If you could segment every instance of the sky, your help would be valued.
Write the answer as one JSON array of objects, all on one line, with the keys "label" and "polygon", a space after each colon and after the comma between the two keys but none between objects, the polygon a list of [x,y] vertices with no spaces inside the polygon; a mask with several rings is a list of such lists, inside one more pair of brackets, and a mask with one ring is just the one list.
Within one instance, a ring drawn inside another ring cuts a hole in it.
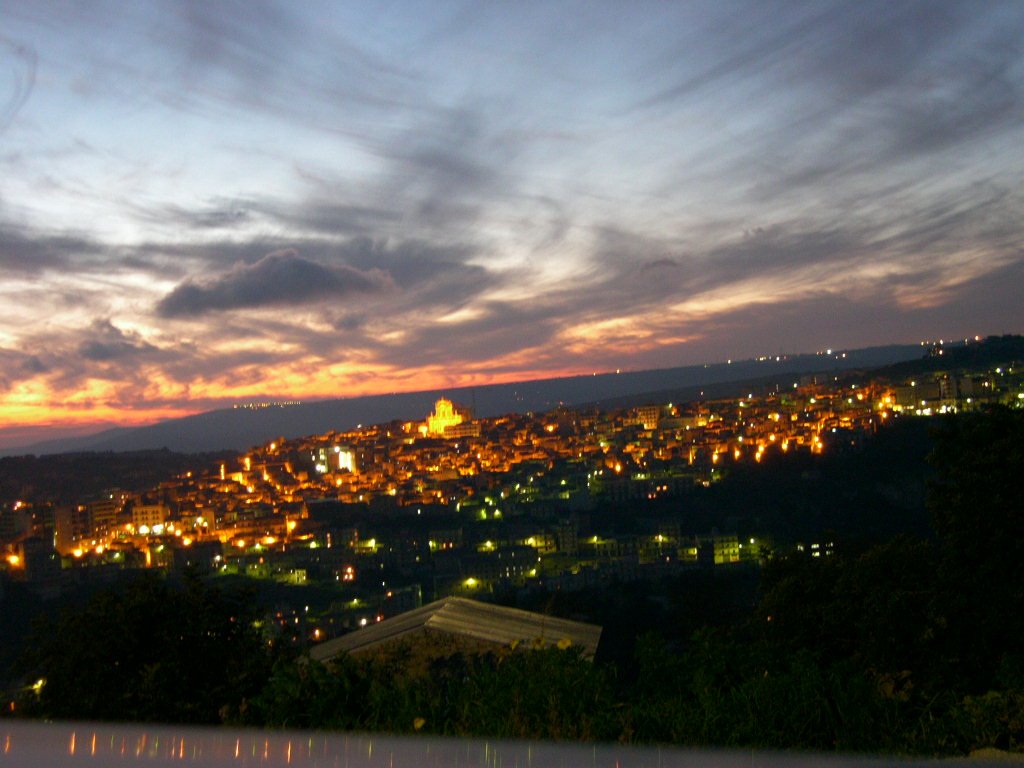
[{"label": "sky", "polygon": [[0,445],[156,421],[248,401],[300,400],[453,387],[620,369],[661,368],[769,354],[1024,331],[1024,3],[991,1],[631,2],[266,2],[262,0],[0,0]]}]

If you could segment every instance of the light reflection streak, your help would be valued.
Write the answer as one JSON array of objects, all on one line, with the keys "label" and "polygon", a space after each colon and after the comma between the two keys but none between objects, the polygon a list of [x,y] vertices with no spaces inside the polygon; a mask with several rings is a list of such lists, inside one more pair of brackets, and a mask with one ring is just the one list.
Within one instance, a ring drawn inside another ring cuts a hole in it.
[{"label": "light reflection streak", "polygon": [[[649,748],[599,744],[499,741],[417,736],[405,737],[341,733],[310,736],[306,734],[172,726],[76,725],[0,721],[0,768],[45,768],[117,765],[121,768],[144,764],[148,768],[172,764],[211,768],[386,768],[563,768],[582,764],[596,768],[735,768],[752,765],[761,768],[810,768],[823,765],[839,768],[923,765],[910,759],[849,757],[834,753],[828,755]],[[80,727],[89,738],[89,749],[78,750],[77,731]],[[947,763],[951,768],[967,763],[952,760]],[[135,757],[129,754],[129,745],[138,748]]]}]

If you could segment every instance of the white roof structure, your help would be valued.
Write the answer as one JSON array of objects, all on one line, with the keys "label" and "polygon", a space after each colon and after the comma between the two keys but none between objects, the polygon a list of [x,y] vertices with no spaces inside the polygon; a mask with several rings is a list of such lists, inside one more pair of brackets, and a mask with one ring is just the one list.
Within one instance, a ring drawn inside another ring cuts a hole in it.
[{"label": "white roof structure", "polygon": [[459,597],[448,597],[315,646],[310,651],[310,657],[316,661],[327,662],[343,653],[357,654],[418,633],[449,635],[453,638],[503,646],[519,643],[555,646],[566,640],[583,649],[584,656],[593,658],[602,630],[600,626],[553,617],[509,607],[499,606]]}]

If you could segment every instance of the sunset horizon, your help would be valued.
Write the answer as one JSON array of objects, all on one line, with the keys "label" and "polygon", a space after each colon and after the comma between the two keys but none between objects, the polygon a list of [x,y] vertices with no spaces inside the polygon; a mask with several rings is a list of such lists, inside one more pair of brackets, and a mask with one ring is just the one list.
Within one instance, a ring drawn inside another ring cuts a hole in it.
[{"label": "sunset horizon", "polygon": [[[991,337],[1006,336],[1002,333],[935,336],[920,340],[899,340],[860,347],[830,347],[812,350],[792,350],[676,365],[561,372],[542,372],[528,378],[513,372],[503,376],[445,377],[434,382],[415,378],[404,383],[408,386],[379,390],[372,385],[362,391],[289,393],[244,393],[236,397],[198,401],[183,401],[180,406],[153,416],[141,409],[120,412],[106,420],[89,420],[92,410],[83,411],[81,420],[67,419],[0,426],[0,451],[10,451],[63,440],[96,436],[112,430],[145,428],[176,420],[230,409],[259,409],[265,407],[287,407],[343,400],[428,393],[443,397],[481,387],[548,382],[594,376],[606,377],[618,374],[670,372],[678,370],[707,368],[716,369],[725,374],[730,365],[750,363],[769,364],[764,373],[772,376],[771,362],[822,358],[820,366],[806,365],[802,372],[827,370],[839,356],[845,357],[847,352],[908,347],[920,348],[924,357],[936,346],[978,342]],[[728,375],[713,378],[715,382],[744,381]],[[681,382],[679,386],[689,386],[690,382]]]},{"label": "sunset horizon", "polygon": [[1019,333],[1024,233],[1022,6],[1014,3],[833,3],[803,7],[762,3],[662,5],[431,6],[243,3],[50,6],[15,1],[5,6],[0,106],[0,444],[159,422],[255,399],[322,399],[533,380],[603,371],[656,369],[819,349],[909,343],[947,333]]}]

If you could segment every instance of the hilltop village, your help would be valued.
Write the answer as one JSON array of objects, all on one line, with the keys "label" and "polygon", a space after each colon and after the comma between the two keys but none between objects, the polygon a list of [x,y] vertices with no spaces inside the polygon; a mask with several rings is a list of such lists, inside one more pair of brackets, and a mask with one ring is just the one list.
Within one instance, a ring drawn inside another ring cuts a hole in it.
[{"label": "hilltop village", "polygon": [[[5,501],[0,516],[0,549],[8,576],[53,594],[65,586],[132,568],[184,569],[330,588],[336,598],[325,615],[310,618],[291,608],[277,613],[282,626],[299,624],[314,642],[448,595],[482,595],[501,589],[575,590],[613,579],[626,581],[695,568],[756,566],[773,532],[699,527],[687,514],[690,498],[742,466],[780,459],[783,455],[816,455],[856,451],[867,438],[900,418],[967,410],[996,402],[1019,404],[1022,383],[1019,369],[997,367],[982,374],[939,371],[897,382],[813,376],[738,397],[689,403],[660,403],[612,410],[566,409],[477,420],[469,409],[442,397],[422,422],[394,422],[291,440],[275,440],[201,471],[193,470],[142,492],[114,488],[69,505],[28,498]],[[610,517],[638,516],[643,523],[626,536],[603,523]],[[815,556],[828,556],[831,540],[799,542]]]}]

